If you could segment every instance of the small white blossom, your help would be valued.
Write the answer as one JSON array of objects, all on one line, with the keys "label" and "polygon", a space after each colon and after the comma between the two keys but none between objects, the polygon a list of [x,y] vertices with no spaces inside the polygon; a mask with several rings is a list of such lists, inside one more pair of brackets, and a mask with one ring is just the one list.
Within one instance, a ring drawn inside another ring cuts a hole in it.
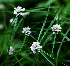
[{"label": "small white blossom", "polygon": [[12,19],[14,18],[10,19],[10,23],[12,23],[14,19]]},{"label": "small white blossom", "polygon": [[4,4],[0,4],[0,9],[4,9],[5,8]]},{"label": "small white blossom", "polygon": [[16,10],[14,10],[14,14],[16,14],[16,18],[19,14],[22,14],[22,11],[26,11],[24,10],[26,9],[19,6],[17,8],[13,8]]},{"label": "small white blossom", "polygon": [[24,30],[21,32],[26,34],[24,35],[30,36],[28,35],[32,32],[30,31],[31,27],[30,29],[28,25],[27,29],[26,27],[22,29]]},{"label": "small white blossom", "polygon": [[4,25],[2,24],[0,24],[0,29],[3,29],[4,27]]},{"label": "small white blossom", "polygon": [[54,35],[55,33],[56,31],[58,35],[59,30],[60,32],[61,30],[59,29],[63,29],[59,26],[61,25],[56,24],[55,26],[54,24],[52,28],[51,26],[51,28],[53,32]]},{"label": "small white blossom", "polygon": [[58,17],[59,16],[55,17],[57,21]]},{"label": "small white blossom", "polygon": [[9,55],[13,54],[14,50],[15,49],[10,46]]},{"label": "small white blossom", "polygon": [[12,25],[16,22],[16,18],[14,19],[13,17],[11,20],[10,18],[10,22]]},{"label": "small white blossom", "polygon": [[40,52],[40,49],[43,47],[39,45],[41,43],[37,42],[33,42],[32,46],[30,47],[34,54],[36,53],[36,51]]},{"label": "small white blossom", "polygon": [[25,11],[25,8],[21,9],[23,8],[19,6],[17,8],[13,8],[16,10],[14,10],[14,14],[16,14],[16,18],[19,14],[20,15],[24,16],[29,15],[30,12],[21,13],[23,12],[21,11]]}]

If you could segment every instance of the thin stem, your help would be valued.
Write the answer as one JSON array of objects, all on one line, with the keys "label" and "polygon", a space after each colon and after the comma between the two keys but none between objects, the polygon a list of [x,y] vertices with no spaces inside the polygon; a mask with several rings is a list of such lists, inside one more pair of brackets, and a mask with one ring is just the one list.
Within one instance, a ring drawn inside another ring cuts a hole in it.
[{"label": "thin stem", "polygon": [[47,14],[45,18],[44,22],[39,35],[37,42],[39,41],[43,30],[44,30],[44,26],[45,26],[48,14]]},{"label": "thin stem", "polygon": [[52,52],[53,54],[54,45],[55,43],[56,33],[55,33],[53,45]]},{"label": "thin stem", "polygon": [[23,47],[25,43],[27,37],[26,35],[23,41],[23,43],[20,49],[20,51]]}]

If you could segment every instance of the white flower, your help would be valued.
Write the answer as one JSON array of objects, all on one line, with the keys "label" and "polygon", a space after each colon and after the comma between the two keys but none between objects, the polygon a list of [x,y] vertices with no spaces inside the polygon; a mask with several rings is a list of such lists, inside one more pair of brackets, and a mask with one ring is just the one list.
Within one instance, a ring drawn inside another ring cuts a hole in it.
[{"label": "white flower", "polygon": [[54,35],[55,33],[56,31],[58,35],[59,30],[60,32],[61,30],[59,29],[63,29],[59,26],[61,25],[56,24],[55,26],[54,24],[52,28],[51,26],[51,28],[53,32]]},{"label": "white flower", "polygon": [[39,45],[41,43],[37,42],[33,42],[32,46],[30,47],[34,54],[36,53],[36,51],[40,52],[40,49],[43,47]]},{"label": "white flower", "polygon": [[16,18],[14,19],[13,17],[11,20],[10,18],[10,22],[12,25],[16,22]]},{"label": "white flower", "polygon": [[58,16],[54,18],[57,20],[58,18]]},{"label": "white flower", "polygon": [[14,14],[16,14],[16,17],[19,15],[25,16],[29,14],[30,12],[21,13],[23,12],[21,11],[25,11],[25,8],[21,9],[23,8],[19,6],[17,8],[13,8],[16,10],[14,10]]},{"label": "white flower", "polygon": [[6,7],[2,4],[0,4],[0,9],[4,9]]},{"label": "white flower", "polygon": [[12,19],[14,18],[10,19],[10,23],[12,23],[14,19]]},{"label": "white flower", "polygon": [[26,27],[22,29],[24,30],[21,32],[26,34],[24,35],[30,36],[28,35],[32,32],[30,31],[31,27],[30,29],[28,25],[27,29]]},{"label": "white flower", "polygon": [[4,25],[2,24],[0,24],[0,29],[3,29],[4,27]]},{"label": "white flower", "polygon": [[10,46],[9,55],[13,54],[14,50],[15,49]]},{"label": "white flower", "polygon": [[21,9],[23,8],[19,6],[17,8],[13,8],[16,10],[14,10],[14,14],[16,14],[16,18],[20,13],[21,15],[22,11],[25,11],[25,8]]}]

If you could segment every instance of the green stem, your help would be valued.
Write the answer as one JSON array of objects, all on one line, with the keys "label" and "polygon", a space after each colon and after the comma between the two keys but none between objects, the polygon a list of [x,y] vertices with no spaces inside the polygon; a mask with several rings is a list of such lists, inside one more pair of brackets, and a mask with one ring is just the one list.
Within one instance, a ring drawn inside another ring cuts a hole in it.
[{"label": "green stem", "polygon": [[53,45],[52,52],[53,54],[54,45],[55,43],[56,33],[55,33]]},{"label": "green stem", "polygon": [[18,29],[18,28],[20,25],[23,19],[23,18],[19,21],[18,25],[15,25],[13,29],[13,35],[11,36],[10,43],[11,44],[14,38],[15,34]]},{"label": "green stem", "polygon": [[45,18],[44,22],[39,35],[37,42],[39,41],[43,30],[44,30],[44,26],[45,26],[48,14],[47,14]]},{"label": "green stem", "polygon": [[27,37],[26,35],[23,41],[23,43],[20,49],[20,51],[23,47],[25,43]]}]

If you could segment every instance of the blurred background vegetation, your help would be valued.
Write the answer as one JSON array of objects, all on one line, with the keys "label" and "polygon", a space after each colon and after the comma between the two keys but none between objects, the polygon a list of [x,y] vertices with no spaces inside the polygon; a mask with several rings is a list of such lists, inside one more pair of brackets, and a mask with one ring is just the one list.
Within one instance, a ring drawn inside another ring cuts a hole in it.
[{"label": "blurred background vegetation", "polygon": [[[31,35],[35,37],[37,39],[39,35],[40,31],[44,21],[47,14],[48,12],[48,16],[46,22],[45,27],[43,32],[41,36],[42,38],[42,35],[43,35],[45,30],[47,30],[47,29],[51,22],[55,17],[56,15],[59,11],[60,9],[60,13],[58,15],[59,18],[57,22],[56,19],[53,25],[57,23],[60,24],[62,24],[62,32],[65,33],[66,33],[66,32],[70,27],[70,0],[0,0],[0,66],[24,66],[28,65],[29,66],[33,66],[33,64],[38,66],[43,66],[41,65],[47,66],[45,65],[50,66],[52,66],[49,62],[45,60],[43,56],[40,53],[37,57],[37,53],[35,56],[33,53],[29,54],[29,52],[31,52],[30,46],[31,46],[34,41],[35,43],[35,41],[31,36],[27,37],[26,42],[25,40],[25,45],[23,46],[22,51],[19,52],[19,50],[23,42],[25,36],[26,35],[22,34],[22,31],[24,27],[28,27],[28,26],[30,27],[32,32]],[[21,6],[22,8],[26,8],[26,11],[28,11],[31,13],[25,17],[19,16],[18,19],[18,23],[23,17],[23,20],[19,27],[18,26],[18,30],[15,33],[14,38],[11,44],[10,41],[11,37],[13,34],[13,27],[10,23],[10,19],[13,18],[15,18],[15,15],[13,14],[14,10],[14,7],[18,7],[16,6]],[[62,46],[59,56],[58,66],[60,65],[64,66],[65,65],[70,66],[70,42],[65,39]],[[52,46],[53,40],[54,35],[51,36],[51,37],[43,48],[43,49],[45,52],[50,54],[51,55]],[[60,42],[62,42],[62,40],[63,36],[60,34],[58,34],[57,37],[55,46],[54,51],[54,55],[53,53],[52,57],[54,56],[56,58],[58,47],[59,49]],[[47,39],[52,32],[51,27],[50,29],[41,43],[41,47],[43,43],[46,39]],[[15,51],[13,55],[9,56],[8,49],[9,51],[10,46],[14,47]],[[70,30],[68,34],[67,35],[69,39],[70,37]],[[54,62],[52,58],[50,58],[53,62],[55,65],[55,60]],[[20,60],[20,62],[17,61]],[[48,10],[49,8],[49,12]]]}]

